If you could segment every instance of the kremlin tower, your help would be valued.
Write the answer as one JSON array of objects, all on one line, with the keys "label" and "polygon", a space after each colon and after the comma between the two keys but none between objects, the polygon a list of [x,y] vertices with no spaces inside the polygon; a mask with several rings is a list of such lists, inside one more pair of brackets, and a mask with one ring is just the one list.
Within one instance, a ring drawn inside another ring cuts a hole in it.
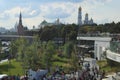
[{"label": "kremlin tower", "polygon": [[22,15],[20,11],[19,21],[19,25],[18,23],[17,29],[18,35],[24,35],[24,28],[22,24]]}]

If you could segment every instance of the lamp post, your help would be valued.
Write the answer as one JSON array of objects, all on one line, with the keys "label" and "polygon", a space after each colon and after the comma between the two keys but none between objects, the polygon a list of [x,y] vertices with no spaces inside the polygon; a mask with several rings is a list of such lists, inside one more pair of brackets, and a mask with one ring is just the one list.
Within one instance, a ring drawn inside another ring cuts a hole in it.
[{"label": "lamp post", "polygon": [[8,61],[8,71],[10,76],[11,74],[10,70],[11,64],[11,60],[10,62],[11,56],[11,54],[9,54]]},{"label": "lamp post", "polygon": [[117,52],[118,54],[118,50],[119,50],[117,47]]}]

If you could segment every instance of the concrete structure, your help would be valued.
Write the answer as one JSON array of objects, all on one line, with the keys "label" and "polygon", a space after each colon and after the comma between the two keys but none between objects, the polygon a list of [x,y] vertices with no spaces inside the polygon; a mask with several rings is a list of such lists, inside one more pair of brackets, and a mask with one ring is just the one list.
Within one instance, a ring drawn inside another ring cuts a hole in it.
[{"label": "concrete structure", "polygon": [[3,41],[10,41],[15,40],[22,37],[28,39],[30,41],[32,41],[34,37],[32,36],[25,36],[13,35],[0,35],[0,40]]},{"label": "concrete structure", "polygon": [[120,64],[120,54],[113,52],[109,50],[106,51],[106,56],[107,58],[116,62],[119,62]]},{"label": "concrete structure", "polygon": [[[94,58],[98,58],[98,60],[99,60],[103,59],[104,55],[104,53],[103,55],[104,51],[110,47],[110,42],[112,38],[110,37],[82,37],[78,36],[77,39],[78,41],[82,40],[89,41],[94,41],[94,45],[93,43],[94,47]],[[83,43],[78,44],[80,45]]]}]

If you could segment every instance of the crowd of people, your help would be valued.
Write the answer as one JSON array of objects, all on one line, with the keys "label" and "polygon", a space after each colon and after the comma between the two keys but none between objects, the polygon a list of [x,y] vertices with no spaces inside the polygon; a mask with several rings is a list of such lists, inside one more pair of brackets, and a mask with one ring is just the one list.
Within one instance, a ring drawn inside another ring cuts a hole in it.
[{"label": "crowd of people", "polygon": [[[57,65],[56,70],[53,74],[49,75],[51,76],[43,75],[41,78],[40,76],[40,80],[102,80],[105,76],[105,71],[104,70],[101,72],[98,67],[99,66],[94,65],[93,67],[93,64],[91,68],[91,64],[89,62],[84,65],[83,66],[84,68],[82,70],[74,71],[68,74],[65,73],[61,66],[59,68]],[[29,80],[29,76],[21,76],[21,78],[18,74],[17,76],[11,76],[5,77],[2,79],[0,80]],[[38,80],[35,78],[31,79],[34,80]],[[70,76],[67,76],[68,75]]]},{"label": "crowd of people", "polygon": [[[83,70],[79,71],[79,73],[77,77],[75,76],[76,74],[74,73],[73,72],[74,76],[70,77],[72,76],[67,77],[64,75],[67,75],[63,72],[64,73],[59,73],[57,72],[52,75],[48,77],[49,76],[44,75],[40,80],[103,80],[101,79],[105,77],[105,72],[104,70],[101,74],[99,71],[96,67],[92,69]],[[17,76],[7,76],[9,77],[5,77],[2,79],[0,80],[28,80],[30,79],[26,76],[21,77]],[[37,80],[35,78],[32,80]]]},{"label": "crowd of people", "polygon": [[104,70],[102,71],[99,70],[99,66],[96,64],[96,60],[90,63],[89,62],[84,65],[83,64],[83,68],[79,73],[79,79],[77,80],[103,80],[101,79],[105,78],[105,71]]}]

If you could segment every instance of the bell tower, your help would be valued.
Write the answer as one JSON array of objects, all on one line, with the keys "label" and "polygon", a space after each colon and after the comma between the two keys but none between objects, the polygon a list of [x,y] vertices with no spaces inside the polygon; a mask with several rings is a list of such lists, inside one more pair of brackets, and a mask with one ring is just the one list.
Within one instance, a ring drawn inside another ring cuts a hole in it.
[{"label": "bell tower", "polygon": [[78,12],[78,25],[81,26],[82,24],[82,9],[83,8],[79,7]]}]

